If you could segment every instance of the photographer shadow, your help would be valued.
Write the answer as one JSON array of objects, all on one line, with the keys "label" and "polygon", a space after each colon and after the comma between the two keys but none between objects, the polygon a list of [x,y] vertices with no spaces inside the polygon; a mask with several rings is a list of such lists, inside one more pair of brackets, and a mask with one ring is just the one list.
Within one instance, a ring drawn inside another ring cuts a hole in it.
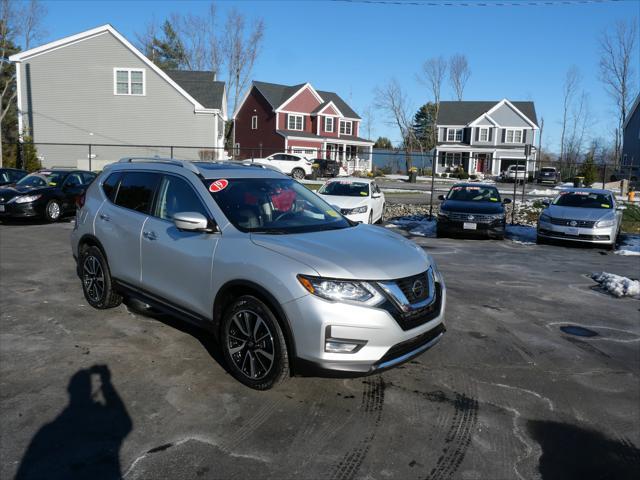
[{"label": "photographer shadow", "polygon": [[[122,478],[119,454],[122,443],[132,429],[132,423],[124,404],[111,382],[109,368],[104,365],[97,365],[87,369],[78,370],[71,378],[67,389],[69,393],[69,404],[53,421],[41,427],[32,439],[22,460],[16,475],[16,480],[37,479],[115,479]],[[92,391],[92,384],[100,386]]]}]

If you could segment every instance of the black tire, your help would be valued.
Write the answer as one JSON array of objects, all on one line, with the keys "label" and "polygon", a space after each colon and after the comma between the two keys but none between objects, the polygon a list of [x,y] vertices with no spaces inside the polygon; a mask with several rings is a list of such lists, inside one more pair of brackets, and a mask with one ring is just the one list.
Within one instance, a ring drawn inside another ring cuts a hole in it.
[{"label": "black tire", "polygon": [[376,223],[379,224],[383,224],[384,222],[385,216],[386,204],[383,204],[382,209],[381,215],[379,219]]},{"label": "black tire", "polygon": [[294,179],[299,180],[301,180],[305,178],[305,173],[303,169],[299,168],[294,168],[292,171],[292,175]]},{"label": "black tire", "polygon": [[546,238],[542,237],[539,235],[537,235],[536,238],[536,244],[540,245],[544,245],[549,243],[548,242]]},{"label": "black tire", "polygon": [[445,232],[441,229],[436,226],[436,237],[438,238],[442,238],[446,237]]},{"label": "black tire", "polygon": [[88,303],[93,307],[97,309],[107,309],[119,306],[123,302],[123,297],[115,292],[107,261],[102,251],[98,247],[92,246],[81,251],[79,262],[79,270],[82,282],[84,296]]},{"label": "black tire", "polygon": [[62,208],[60,204],[57,200],[50,200],[45,207],[44,216],[47,221],[51,223],[55,223],[61,218],[62,214]]},{"label": "black tire", "polygon": [[368,220],[368,224],[373,224],[373,210],[371,210],[369,216]]},{"label": "black tire", "polygon": [[289,377],[289,360],[286,342],[278,321],[269,307],[257,298],[249,295],[245,295],[238,298],[227,308],[223,316],[221,328],[221,344],[226,362],[230,372],[238,381],[251,388],[258,390],[267,390],[284,381]]}]

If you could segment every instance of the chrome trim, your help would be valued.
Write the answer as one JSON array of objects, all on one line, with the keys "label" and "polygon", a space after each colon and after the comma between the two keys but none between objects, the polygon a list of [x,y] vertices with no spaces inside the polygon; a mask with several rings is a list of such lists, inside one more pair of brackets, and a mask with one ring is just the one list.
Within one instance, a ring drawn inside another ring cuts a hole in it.
[{"label": "chrome trim", "polygon": [[401,356],[391,360],[382,363],[376,366],[376,370],[391,367],[404,362],[409,359],[425,351],[430,348],[438,342],[444,334],[444,332],[442,332],[433,339],[421,346]]},{"label": "chrome trim", "polygon": [[404,313],[409,312],[423,308],[432,304],[436,298],[436,292],[434,274],[432,265],[431,265],[425,273],[428,281],[428,289],[429,295],[426,299],[416,303],[411,304],[395,281],[376,282],[383,290]]}]

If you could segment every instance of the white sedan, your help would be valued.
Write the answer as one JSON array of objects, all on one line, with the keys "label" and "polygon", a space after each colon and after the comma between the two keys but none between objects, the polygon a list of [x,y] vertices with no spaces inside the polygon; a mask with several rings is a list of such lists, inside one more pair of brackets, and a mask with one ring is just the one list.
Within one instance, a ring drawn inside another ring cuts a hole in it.
[{"label": "white sedan", "polygon": [[[258,164],[273,167],[285,174],[289,175],[298,180],[304,179],[307,176],[312,174],[312,162],[302,155],[289,153],[276,153],[264,158],[253,159],[252,162]],[[246,161],[251,163],[251,160]]]},{"label": "white sedan", "polygon": [[340,209],[341,213],[351,220],[370,224],[379,222],[383,220],[385,207],[385,198],[378,185],[373,180],[357,178],[339,178],[327,181],[317,192],[322,198],[330,204]]}]

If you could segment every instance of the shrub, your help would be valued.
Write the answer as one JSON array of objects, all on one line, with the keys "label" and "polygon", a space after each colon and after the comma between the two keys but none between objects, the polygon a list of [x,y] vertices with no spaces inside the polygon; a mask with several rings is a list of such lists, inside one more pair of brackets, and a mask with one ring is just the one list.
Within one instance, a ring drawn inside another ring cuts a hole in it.
[{"label": "shrub", "polygon": [[462,180],[464,180],[469,179],[469,175],[468,173],[463,171],[464,172],[458,173],[458,178]]},{"label": "shrub", "polygon": [[471,174],[470,176],[469,174],[469,178],[473,180],[475,180],[479,177],[475,174]]}]

